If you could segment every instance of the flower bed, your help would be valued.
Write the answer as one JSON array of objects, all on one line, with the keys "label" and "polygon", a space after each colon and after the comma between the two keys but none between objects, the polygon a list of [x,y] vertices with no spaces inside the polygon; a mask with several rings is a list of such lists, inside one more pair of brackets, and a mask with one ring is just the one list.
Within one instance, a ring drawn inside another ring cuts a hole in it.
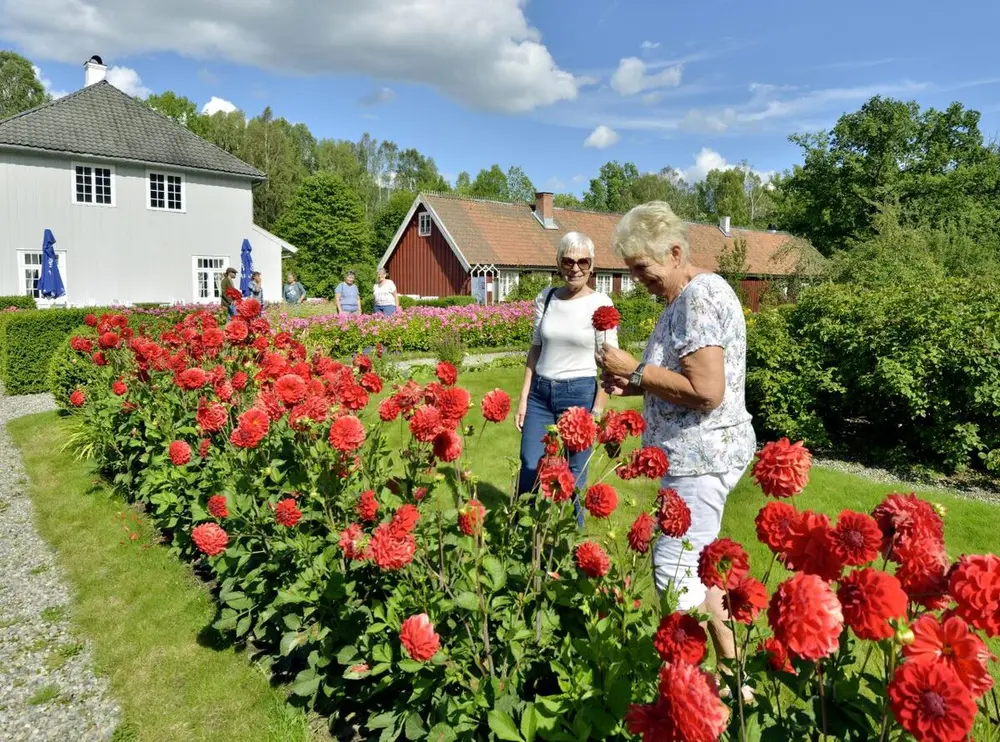
[{"label": "flower bed", "polygon": [[[577,532],[571,502],[575,485],[562,454],[600,444],[591,466],[604,480],[580,494],[592,518],[606,519],[619,505],[610,477],[650,479],[650,493],[669,464],[658,449],[640,449],[619,461],[622,441],[644,429],[638,414],[608,412],[598,424],[583,409],[570,410],[548,434],[539,495],[516,499],[477,480],[473,450],[495,457],[484,437],[510,413],[510,399],[499,389],[472,401],[450,365],[438,366],[439,382],[385,389],[365,356],[346,367],[269,327],[266,320],[235,319],[221,329],[210,314],[191,314],[173,330],[151,338],[132,332],[123,317],[105,316],[83,340],[100,347],[106,362],[70,399],[81,425],[75,437],[127,496],[142,502],[180,556],[198,561],[217,580],[220,611],[216,628],[235,639],[250,641],[268,667],[334,722],[358,725],[380,739],[584,739],[641,736],[648,740],[747,739],[746,729],[763,729],[773,739],[874,739],[904,728],[922,739],[963,739],[990,698],[989,655],[977,633],[1000,635],[1000,558],[966,555],[954,565],[945,555],[940,513],[913,496],[891,495],[871,515],[844,511],[833,525],[826,517],[789,505],[807,483],[810,458],[805,448],[783,441],[764,447],[753,472],[763,491],[775,497],[758,515],[758,535],[775,553],[772,563],[795,571],[768,596],[767,583],[752,578],[742,546],[721,538],[704,550],[697,573],[702,582],[725,590],[740,656],[731,666],[730,699],[744,683],[756,689],[755,705],[723,700],[712,676],[703,670],[707,638],[697,619],[672,611],[677,596],[667,594],[661,606],[644,599],[651,581],[645,555],[656,531],[682,538],[691,524],[687,504],[674,492],[662,490],[631,526],[625,549],[611,532],[588,540]],[[857,652],[867,655],[859,671],[853,661]],[[895,577],[884,570],[887,559],[897,565]],[[240,311],[256,316],[252,299]],[[397,426],[405,442],[392,443]]]},{"label": "flower bed", "polygon": [[402,310],[389,317],[378,315],[356,315],[342,316],[333,313],[306,317],[297,317],[280,314],[276,321],[277,328],[293,333],[311,350],[315,349],[341,356],[379,345],[392,352],[429,351],[445,332],[457,332],[462,342],[469,348],[528,346],[531,340],[534,312],[532,302],[517,302],[488,306],[474,305],[444,308],[416,307]]}]

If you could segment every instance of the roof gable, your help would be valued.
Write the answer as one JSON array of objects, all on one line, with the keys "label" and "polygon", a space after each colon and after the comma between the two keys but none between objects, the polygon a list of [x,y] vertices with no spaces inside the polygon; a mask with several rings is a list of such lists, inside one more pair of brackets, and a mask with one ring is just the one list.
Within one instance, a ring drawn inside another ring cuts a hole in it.
[{"label": "roof gable", "polygon": [[267,178],[260,171],[195,134],[180,124],[158,113],[146,104],[122,92],[105,80],[52,102],[0,121],[0,148],[11,147],[169,166],[207,171],[259,180]]},{"label": "roof gable", "polygon": [[[383,263],[391,255],[419,202],[424,203],[447,235],[453,247],[469,264],[547,268],[554,267],[557,244],[567,232],[576,231],[589,235],[595,245],[595,267],[599,270],[623,271],[628,268],[614,252],[613,232],[622,214],[555,207],[553,214],[558,229],[545,229],[535,217],[533,204],[494,201],[444,194],[421,193],[383,258]],[[716,225],[688,222],[688,237],[693,264],[717,271],[719,257],[725,249],[732,249],[738,239],[746,239],[748,272],[752,275],[785,275],[797,270],[798,258],[789,247],[797,240],[786,233],[731,228],[729,238]]]}]

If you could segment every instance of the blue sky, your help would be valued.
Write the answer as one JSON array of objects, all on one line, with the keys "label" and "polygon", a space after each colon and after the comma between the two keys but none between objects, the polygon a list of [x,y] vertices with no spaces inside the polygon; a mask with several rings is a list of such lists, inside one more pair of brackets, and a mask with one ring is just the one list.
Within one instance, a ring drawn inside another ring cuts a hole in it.
[{"label": "blue sky", "polygon": [[995,59],[995,30],[1000,24],[1000,3],[977,0],[945,6],[940,3],[844,0],[836,4],[777,1],[768,3],[613,0],[303,0],[175,0],[171,5],[141,0],[7,0],[0,5],[0,43],[29,55],[54,93],[82,86],[82,61],[97,52],[113,67],[111,80],[133,94],[173,90],[203,104],[215,97],[254,115],[266,105],[288,120],[305,122],[317,137],[357,139],[364,131],[431,155],[448,177],[491,165],[522,165],[537,186],[580,193],[606,160],[634,161],[643,172],[673,166],[695,181],[711,167],[747,161],[760,172],[780,171],[800,160],[788,134],[830,127],[840,115],[879,93],[942,108],[954,99],[983,112],[982,129],[992,139],[1000,128],[1000,64]]}]

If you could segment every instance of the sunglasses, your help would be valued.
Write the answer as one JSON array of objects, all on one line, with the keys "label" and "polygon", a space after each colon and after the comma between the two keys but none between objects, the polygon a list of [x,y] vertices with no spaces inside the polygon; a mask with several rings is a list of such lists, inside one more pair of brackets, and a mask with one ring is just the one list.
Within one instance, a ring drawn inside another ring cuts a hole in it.
[{"label": "sunglasses", "polygon": [[578,266],[580,270],[585,271],[590,270],[593,261],[588,257],[578,259],[566,258],[561,259],[561,267],[566,270],[571,270]]}]

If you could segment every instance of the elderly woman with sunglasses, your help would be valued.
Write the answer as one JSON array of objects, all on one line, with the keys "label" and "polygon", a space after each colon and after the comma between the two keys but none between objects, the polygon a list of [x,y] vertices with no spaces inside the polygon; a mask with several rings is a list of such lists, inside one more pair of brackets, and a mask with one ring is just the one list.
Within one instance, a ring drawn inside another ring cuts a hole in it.
[{"label": "elderly woman with sunglasses", "polygon": [[722,590],[706,588],[698,578],[698,561],[701,551],[719,536],[726,500],[755,454],[756,442],[745,400],[746,329],[742,307],[734,291],[722,277],[691,264],[686,226],[665,202],[653,202],[633,208],[618,224],[615,234],[615,250],[628,266],[633,279],[666,304],[648,343],[641,362],[620,349],[604,345],[598,354],[604,388],[613,395],[640,395],[644,397],[644,445],[661,447],[667,455],[671,466],[661,486],[677,491],[691,509],[691,526],[685,538],[693,548],[686,549],[682,540],[660,536],[653,550],[653,570],[657,589],[662,592],[670,582],[681,592],[679,608],[685,610],[696,608],[710,616],[709,627],[719,657],[734,657],[733,637],[726,625]]},{"label": "elderly woman with sunglasses", "polygon": [[[598,308],[613,305],[609,296],[589,288],[595,253],[593,241],[583,233],[571,232],[563,237],[557,248],[556,261],[565,283],[562,287],[544,289],[535,300],[534,336],[528,355],[521,396],[514,423],[521,433],[519,493],[531,492],[537,485],[538,464],[544,453],[542,441],[547,427],[553,425],[566,410],[572,407],[582,407],[597,415],[602,413],[608,394],[598,386],[595,353],[600,343],[606,342],[611,346],[617,346],[616,332],[596,332],[591,318]],[[579,487],[586,485],[586,465],[590,455],[590,450],[572,454],[568,460]],[[578,524],[583,525],[583,509],[575,502]]]}]

